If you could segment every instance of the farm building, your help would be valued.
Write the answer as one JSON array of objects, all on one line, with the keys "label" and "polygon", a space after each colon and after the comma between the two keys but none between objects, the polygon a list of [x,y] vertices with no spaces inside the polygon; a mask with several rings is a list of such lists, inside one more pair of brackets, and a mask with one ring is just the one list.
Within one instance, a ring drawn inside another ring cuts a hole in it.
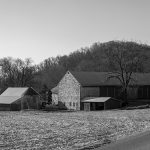
[{"label": "farm building", "polygon": [[17,111],[15,110],[30,109],[38,109],[40,108],[41,100],[40,102],[40,97],[39,93],[34,90],[33,88],[24,87],[20,87],[14,88],[16,87],[10,87],[12,88],[7,88],[0,96],[0,110],[12,110]]},{"label": "farm building", "polygon": [[114,98],[108,97],[88,97],[84,99],[83,98],[82,103],[84,103],[84,110],[88,111],[93,110],[105,110],[119,108],[121,107],[121,101]]},{"label": "farm building", "polygon": [[[111,97],[112,98],[111,102],[113,101],[116,105],[112,107],[114,108],[112,109],[117,108],[121,105],[117,103],[119,102],[115,103],[116,98],[117,99],[121,99],[121,87],[120,82],[116,79],[114,78],[108,79],[108,73],[106,72],[77,72],[67,71],[67,72],[60,81],[57,86],[57,101],[59,101],[63,102],[68,109],[80,110],[84,110],[85,105],[89,105],[85,102],[86,97],[87,98]],[[128,95],[129,103],[136,105],[141,104],[150,104],[150,74],[148,73],[135,73],[134,76],[134,81],[130,86],[128,90]],[[55,93],[52,89],[52,95],[56,94],[56,90]],[[99,105],[96,101],[94,105]],[[111,99],[106,100],[109,102],[110,100]],[[112,105],[112,103],[109,103],[109,105]],[[55,99],[52,100],[55,102]],[[111,106],[108,108],[111,109]],[[93,103],[91,102],[89,101],[89,103]],[[92,105],[94,104],[89,104]]]},{"label": "farm building", "polygon": [[51,88],[52,96],[53,103],[58,104],[58,87],[57,86],[55,87],[52,89]]}]

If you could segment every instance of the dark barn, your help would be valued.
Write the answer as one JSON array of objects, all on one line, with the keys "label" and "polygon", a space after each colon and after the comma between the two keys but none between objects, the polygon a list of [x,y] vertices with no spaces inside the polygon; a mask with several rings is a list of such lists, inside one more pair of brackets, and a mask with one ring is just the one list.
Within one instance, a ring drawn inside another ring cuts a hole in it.
[{"label": "dark barn", "polygon": [[25,109],[40,109],[41,101],[40,102],[40,97],[39,93],[34,90],[33,88],[24,87],[20,87],[14,88],[16,87],[10,87],[12,88],[7,88],[6,91],[3,92],[0,96],[0,110],[3,111],[9,111],[14,110],[12,111],[17,111]]}]

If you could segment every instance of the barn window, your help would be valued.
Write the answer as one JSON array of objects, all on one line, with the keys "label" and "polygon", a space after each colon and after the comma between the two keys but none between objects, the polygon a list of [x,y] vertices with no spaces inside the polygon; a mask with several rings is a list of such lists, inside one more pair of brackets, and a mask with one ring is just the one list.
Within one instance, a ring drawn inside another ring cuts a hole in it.
[{"label": "barn window", "polygon": [[69,103],[71,107],[72,105],[71,101],[70,103]]},{"label": "barn window", "polygon": [[75,107],[75,102],[73,102],[73,106]]}]

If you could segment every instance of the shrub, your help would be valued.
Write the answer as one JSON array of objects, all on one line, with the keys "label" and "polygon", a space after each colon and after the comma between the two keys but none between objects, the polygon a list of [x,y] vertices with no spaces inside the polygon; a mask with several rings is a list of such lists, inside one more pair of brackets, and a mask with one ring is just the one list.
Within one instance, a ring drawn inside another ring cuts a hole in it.
[{"label": "shrub", "polygon": [[57,111],[59,109],[58,106],[50,104],[51,105],[47,104],[46,103],[45,110],[48,111]]},{"label": "shrub", "polygon": [[46,102],[42,102],[41,107],[41,109],[45,109],[46,105]]},{"label": "shrub", "polygon": [[63,110],[67,110],[67,107],[63,104],[65,103],[60,102],[59,101],[57,105],[51,104],[46,104],[45,106],[45,110],[48,111],[52,111]]},{"label": "shrub", "polygon": [[58,101],[58,109],[61,110],[67,110],[67,108],[64,103],[63,103],[60,101]]}]

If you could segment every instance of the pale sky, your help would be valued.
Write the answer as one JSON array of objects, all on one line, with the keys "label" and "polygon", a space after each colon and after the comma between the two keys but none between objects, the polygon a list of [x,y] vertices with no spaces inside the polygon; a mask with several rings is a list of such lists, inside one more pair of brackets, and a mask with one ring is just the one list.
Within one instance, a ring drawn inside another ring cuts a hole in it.
[{"label": "pale sky", "polygon": [[89,46],[96,42],[106,42],[112,40],[131,40],[144,43],[150,44],[150,0],[0,0],[0,58],[10,56],[16,58],[23,58],[31,57],[36,64],[40,62],[49,57],[54,57],[58,55],[62,55],[67,54],[83,47]]}]

